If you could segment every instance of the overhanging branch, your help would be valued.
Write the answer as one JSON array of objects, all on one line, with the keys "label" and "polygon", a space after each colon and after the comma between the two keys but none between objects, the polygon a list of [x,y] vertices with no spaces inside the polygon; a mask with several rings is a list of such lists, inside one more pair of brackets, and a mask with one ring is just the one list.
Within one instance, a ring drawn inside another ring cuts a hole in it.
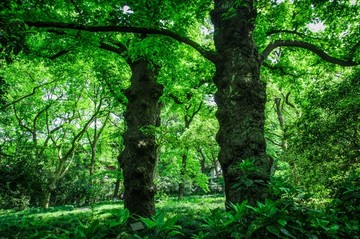
[{"label": "overhanging branch", "polygon": [[79,30],[83,31],[94,32],[113,32],[134,33],[147,34],[168,36],[179,42],[189,45],[207,59],[213,62],[215,61],[215,54],[211,51],[206,50],[200,45],[196,42],[186,37],[181,36],[169,30],[165,29],[159,29],[140,27],[113,26],[90,26],[74,24],[70,23],[54,22],[36,22],[26,21],[25,23],[30,26],[41,28],[47,28],[68,29]]},{"label": "overhanging branch", "polygon": [[314,53],[327,62],[343,66],[355,66],[360,65],[360,62],[356,62],[349,60],[346,61],[338,58],[333,57],[329,55],[324,51],[320,49],[316,46],[313,44],[305,42],[300,41],[286,40],[276,40],[265,48],[261,55],[261,59],[260,60],[262,64],[265,59],[266,59],[273,50],[279,47],[293,47],[302,48],[310,51]]},{"label": "overhanging branch", "polygon": [[121,56],[125,53],[126,50],[121,49],[117,47],[115,47],[109,44],[104,42],[100,42],[100,44],[99,48],[115,53]]},{"label": "overhanging branch", "polygon": [[70,52],[70,50],[62,50],[60,51],[54,55],[49,57],[50,60],[54,60],[62,56],[63,55],[64,55]]}]

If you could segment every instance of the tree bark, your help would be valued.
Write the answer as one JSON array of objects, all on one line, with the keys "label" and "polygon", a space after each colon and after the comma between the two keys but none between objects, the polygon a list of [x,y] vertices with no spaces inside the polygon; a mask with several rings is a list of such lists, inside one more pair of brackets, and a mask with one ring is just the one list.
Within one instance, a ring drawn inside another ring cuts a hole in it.
[{"label": "tree bark", "polygon": [[287,142],[284,135],[285,125],[285,121],[284,117],[282,113],[281,98],[277,97],[274,100],[276,106],[276,110],[280,127],[282,131],[281,139],[281,143],[280,146],[284,153],[287,149]]},{"label": "tree bark", "polygon": [[113,200],[115,200],[119,199],[119,193],[121,180],[119,179],[121,178],[117,178],[116,183],[115,181],[115,186],[113,196]]},{"label": "tree bark", "polygon": [[50,190],[46,191],[44,194],[44,199],[42,207],[43,205],[43,209],[44,207],[45,209],[49,208],[51,198],[51,194]]},{"label": "tree bark", "polygon": [[178,199],[182,199],[184,197],[185,189],[185,181],[186,171],[187,159],[188,149],[187,146],[184,150],[184,153],[182,155],[182,161],[180,173],[180,180],[181,180],[178,186]]},{"label": "tree bark", "polygon": [[[119,175],[121,171],[121,166],[122,162],[121,158],[122,156],[122,152],[120,152],[117,158],[118,162],[118,167],[117,172],[118,170],[117,178],[115,184],[115,186],[113,196],[113,200],[115,200],[120,199],[119,195],[120,191],[120,186],[121,182],[120,175]],[[121,199],[123,199],[122,197]]]},{"label": "tree bark", "polygon": [[[271,161],[266,154],[266,145],[264,137],[266,90],[265,85],[260,79],[260,60],[258,51],[252,37],[256,15],[256,10],[251,0],[238,3],[231,0],[215,0],[215,7],[212,13],[212,20],[215,29],[214,40],[217,53],[215,64],[216,70],[214,81],[217,87],[215,98],[218,108],[216,115],[219,122],[219,130],[216,138],[220,148],[219,159],[223,172],[225,184],[226,203],[239,203],[247,199],[252,206],[258,201],[264,201],[269,195],[268,183],[270,177]],[[239,166],[245,159],[252,163],[255,168]],[[236,9],[233,13],[231,9]]]},{"label": "tree bark", "polygon": [[52,194],[55,190],[56,188],[56,184],[58,180],[58,179],[54,178],[56,179],[53,179],[52,181],[47,188],[47,189],[44,193],[43,208],[48,209],[50,205],[51,201]]},{"label": "tree bark", "polygon": [[[158,73],[158,69],[147,61],[143,60],[139,60],[130,64],[132,72],[131,85],[125,92],[128,102],[125,114],[125,118],[127,125],[127,129],[124,135],[124,143],[125,147],[121,157],[121,166],[123,170],[125,191],[124,196],[124,206],[135,216],[149,217],[155,214],[155,197],[156,188],[153,180],[155,167],[157,160],[157,146],[155,138],[155,134],[150,128],[160,126],[160,114],[161,106],[159,99],[163,92],[163,86],[156,82]],[[150,129],[145,131],[146,128]]]}]

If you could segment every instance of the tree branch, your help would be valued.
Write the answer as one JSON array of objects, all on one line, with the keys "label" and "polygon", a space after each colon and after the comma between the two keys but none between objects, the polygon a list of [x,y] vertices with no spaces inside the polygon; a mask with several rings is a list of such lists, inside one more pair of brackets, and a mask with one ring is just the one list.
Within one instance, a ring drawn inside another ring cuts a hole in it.
[{"label": "tree branch", "polygon": [[70,52],[70,50],[61,50],[61,51],[52,56],[49,57],[50,60],[55,60],[57,58]]},{"label": "tree branch", "polygon": [[171,93],[167,95],[169,96],[167,97],[171,97],[169,98],[173,99],[173,101],[177,104],[183,105],[181,104],[185,103],[181,101],[178,97]]},{"label": "tree branch", "polygon": [[295,30],[283,30],[271,29],[265,33],[267,34],[265,35],[269,36],[277,34],[283,34],[281,33],[288,34],[296,35],[303,38],[310,38],[312,39],[323,40],[320,38],[309,36],[304,33],[299,32]]},{"label": "tree branch", "polygon": [[27,126],[24,124],[23,124],[21,119],[17,113],[17,111],[15,105],[13,105],[14,113],[16,120],[17,118],[18,123],[21,127],[25,129],[33,135],[33,133],[32,129],[31,129]]},{"label": "tree branch", "polygon": [[360,65],[360,62],[355,62],[350,60],[346,61],[338,58],[333,57],[329,55],[324,51],[320,49],[316,46],[313,44],[305,42],[300,41],[286,40],[277,40],[267,46],[262,53],[261,56],[260,62],[263,63],[264,61],[273,50],[279,47],[293,47],[302,48],[310,51],[314,53],[324,60],[331,63],[343,66],[355,66]]},{"label": "tree branch", "polygon": [[[57,79],[52,81],[51,81],[37,86],[33,88],[32,92],[24,96],[20,97],[20,98],[9,103],[0,108],[0,112],[1,111],[12,105],[13,105],[19,102],[24,99],[36,94],[36,91],[40,88],[46,85],[48,85],[57,81],[59,80]],[[30,74],[29,76],[31,77]]]},{"label": "tree branch", "polygon": [[101,98],[98,106],[96,110],[89,120],[87,121],[83,127],[78,133],[74,135],[74,137],[71,142],[71,146],[70,148],[62,158],[62,160],[66,160],[67,159],[72,155],[75,150],[76,146],[76,144],[81,138],[84,134],[88,128],[89,126],[94,120],[100,112],[100,111],[102,104],[102,100]]},{"label": "tree branch", "polygon": [[190,116],[189,123],[191,123],[196,114],[201,110],[203,103],[203,101],[201,101],[197,109],[194,109],[194,110]]},{"label": "tree branch", "polygon": [[286,95],[285,100],[286,104],[295,109],[297,108],[289,101],[289,97],[291,93],[292,92],[288,92]]},{"label": "tree branch", "polygon": [[158,29],[142,27],[137,27],[115,26],[92,26],[80,25],[71,23],[53,22],[38,22],[24,21],[28,26],[32,26],[40,28],[49,28],[68,29],[85,31],[92,32],[114,32],[133,33],[137,33],[168,36],[179,42],[189,45],[207,59],[215,63],[215,56],[214,52],[206,50],[200,45],[196,42],[186,37],[184,37],[166,29]]},{"label": "tree branch", "polygon": [[276,142],[270,138],[269,137],[265,137],[265,139],[269,141],[275,145],[280,147],[284,146],[281,144]]},{"label": "tree branch", "polygon": [[123,54],[128,50],[124,47],[125,48],[119,47],[115,47],[109,44],[104,42],[100,42],[100,44],[99,48],[115,53],[123,57],[124,57]]}]

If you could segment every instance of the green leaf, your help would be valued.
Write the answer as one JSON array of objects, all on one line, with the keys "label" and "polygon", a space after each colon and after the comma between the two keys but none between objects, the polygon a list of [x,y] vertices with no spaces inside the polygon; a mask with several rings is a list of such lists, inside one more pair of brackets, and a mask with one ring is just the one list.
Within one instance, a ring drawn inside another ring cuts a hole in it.
[{"label": "green leaf", "polygon": [[244,184],[248,187],[252,185],[254,182],[254,181],[249,179],[245,179],[244,181],[243,179]]},{"label": "green leaf", "polygon": [[340,228],[339,225],[335,224],[333,225],[329,227],[328,226],[328,231],[333,234],[335,234],[339,229]]},{"label": "green leaf", "polygon": [[273,225],[268,225],[270,226],[266,226],[266,229],[271,233],[278,236],[278,237],[280,236],[280,232],[278,228],[277,227]]},{"label": "green leaf", "polygon": [[168,234],[168,236],[173,237],[171,236],[181,235],[185,235],[179,231],[173,230],[174,231],[170,231]]},{"label": "green leaf", "polygon": [[280,225],[284,227],[287,223],[287,221],[283,219],[278,219],[277,221]]},{"label": "green leaf", "polygon": [[289,231],[284,228],[281,228],[280,231],[285,235],[291,238],[296,239],[298,239],[296,237],[292,235]]}]

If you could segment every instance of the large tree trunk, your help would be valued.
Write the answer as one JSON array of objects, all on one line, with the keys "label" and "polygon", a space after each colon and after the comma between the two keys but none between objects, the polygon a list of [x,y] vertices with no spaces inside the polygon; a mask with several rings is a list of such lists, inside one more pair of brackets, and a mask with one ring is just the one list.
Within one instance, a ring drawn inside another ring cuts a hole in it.
[{"label": "large tree trunk", "polygon": [[[217,135],[217,141],[220,147],[219,159],[223,172],[225,184],[226,202],[237,203],[247,199],[251,205],[258,201],[262,201],[269,196],[268,182],[270,177],[271,160],[267,157],[264,133],[266,92],[265,85],[260,79],[260,71],[259,54],[252,37],[256,15],[256,11],[253,5],[253,1],[242,1],[238,2],[231,0],[215,0],[215,8],[212,12],[212,20],[215,28],[214,39],[217,52],[216,69],[214,80],[218,90],[215,95],[215,100],[218,106],[216,116],[219,121],[219,131]],[[255,168],[241,164],[245,160],[252,162]],[[235,8],[236,12],[230,10]]]},{"label": "large tree trunk", "polygon": [[128,102],[125,114],[125,119],[127,123],[127,130],[124,135],[124,150],[121,156],[121,166],[123,170],[125,191],[124,196],[124,206],[134,215],[146,217],[152,216],[155,212],[155,200],[154,198],[156,190],[153,180],[157,157],[157,146],[155,138],[155,132],[152,131],[154,127],[159,126],[161,105],[159,102],[159,98],[162,94],[164,87],[156,82],[158,69],[146,61],[136,61],[130,65],[132,71],[131,84],[130,88],[126,91],[126,95]]}]

